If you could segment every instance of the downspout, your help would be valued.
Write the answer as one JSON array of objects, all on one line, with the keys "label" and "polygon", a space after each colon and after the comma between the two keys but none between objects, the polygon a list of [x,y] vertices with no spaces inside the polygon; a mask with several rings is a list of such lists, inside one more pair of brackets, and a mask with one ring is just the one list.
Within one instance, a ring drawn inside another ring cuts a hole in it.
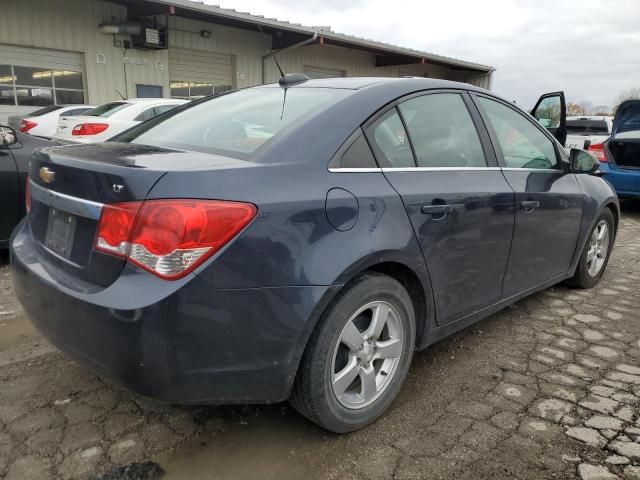
[{"label": "downspout", "polygon": [[287,47],[274,52],[273,51],[267,54],[262,56],[262,84],[266,83],[265,82],[265,77],[266,73],[265,68],[265,60],[273,56],[271,55],[275,55],[306,45],[312,43],[316,41],[318,37],[318,33],[314,31],[312,37],[291,45]]}]

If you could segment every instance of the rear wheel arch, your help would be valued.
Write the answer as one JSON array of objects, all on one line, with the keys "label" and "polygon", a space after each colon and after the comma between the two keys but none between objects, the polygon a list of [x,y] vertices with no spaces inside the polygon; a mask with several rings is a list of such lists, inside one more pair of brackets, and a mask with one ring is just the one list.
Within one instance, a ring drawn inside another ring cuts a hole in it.
[{"label": "rear wheel arch", "polygon": [[429,325],[434,322],[434,311],[430,285],[429,280],[422,280],[419,273],[404,263],[397,261],[386,261],[376,263],[372,262],[340,277],[341,285],[328,290],[319,302],[298,342],[298,348],[292,362],[289,391],[297,374],[302,357],[309,343],[310,338],[324,314],[340,297],[346,286],[350,285],[363,275],[369,272],[381,273],[390,277],[399,282],[407,291],[413,304],[416,327],[416,346],[420,345]]},{"label": "rear wheel arch", "polygon": [[426,289],[424,284],[413,270],[404,264],[395,262],[383,262],[371,266],[359,274],[362,274],[371,271],[381,273],[393,278],[401,284],[407,291],[411,299],[414,309],[414,316],[416,324],[416,343],[419,344],[428,324],[429,313],[434,311],[429,302],[430,294],[430,289]]},{"label": "rear wheel arch", "polygon": [[[415,348],[415,317],[411,298],[405,287],[395,278],[375,270],[366,270],[344,286],[329,304],[310,336],[301,359],[289,400],[292,406],[301,414],[326,429],[341,433],[355,430],[371,423],[383,413],[393,401],[405,380]],[[381,345],[392,338],[395,347],[386,353],[390,356],[377,357],[377,361],[385,362],[374,364],[377,347],[387,349]],[[377,304],[386,305],[379,319],[375,320]],[[372,308],[370,315],[355,318],[359,313]],[[377,377],[375,383],[371,383],[372,374]],[[349,385],[350,393],[343,394]],[[351,321],[351,329],[345,328]],[[342,377],[335,380],[334,374]],[[375,324],[380,328],[377,334]]]}]

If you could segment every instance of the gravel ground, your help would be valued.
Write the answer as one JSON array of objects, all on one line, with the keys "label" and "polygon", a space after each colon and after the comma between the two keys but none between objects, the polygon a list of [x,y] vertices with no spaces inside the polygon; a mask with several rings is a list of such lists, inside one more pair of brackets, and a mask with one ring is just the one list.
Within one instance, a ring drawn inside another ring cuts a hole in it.
[{"label": "gravel ground", "polygon": [[164,470],[164,479],[476,479],[640,479],[640,249],[640,207],[626,205],[617,245],[605,277],[598,287],[587,292],[558,286],[530,297],[415,356],[406,386],[388,413],[372,426],[350,435],[331,435],[306,422],[285,404],[255,407],[183,407],[160,405],[131,395],[89,373],[61,355],[33,330],[13,296],[6,259],[0,261],[0,384],[0,477],[9,480],[79,479],[108,478],[155,478]]}]

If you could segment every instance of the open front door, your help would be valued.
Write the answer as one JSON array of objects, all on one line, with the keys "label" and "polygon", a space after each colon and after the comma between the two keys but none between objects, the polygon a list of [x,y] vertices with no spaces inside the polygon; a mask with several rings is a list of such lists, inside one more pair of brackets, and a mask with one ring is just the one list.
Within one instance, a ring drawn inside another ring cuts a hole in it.
[{"label": "open front door", "polygon": [[537,120],[539,124],[545,128],[564,146],[567,138],[566,117],[566,103],[563,91],[543,94],[539,99],[531,114]]}]

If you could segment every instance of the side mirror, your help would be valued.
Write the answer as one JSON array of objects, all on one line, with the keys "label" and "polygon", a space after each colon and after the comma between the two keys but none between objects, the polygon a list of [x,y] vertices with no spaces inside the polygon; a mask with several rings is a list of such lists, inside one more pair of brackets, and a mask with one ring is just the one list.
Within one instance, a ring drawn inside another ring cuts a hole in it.
[{"label": "side mirror", "polygon": [[17,135],[15,131],[11,128],[6,126],[0,126],[0,144],[4,146],[9,146],[17,143]]},{"label": "side mirror", "polygon": [[588,174],[596,172],[599,167],[599,162],[595,156],[589,152],[580,149],[572,148],[570,152],[570,169],[572,173],[581,173]]}]

